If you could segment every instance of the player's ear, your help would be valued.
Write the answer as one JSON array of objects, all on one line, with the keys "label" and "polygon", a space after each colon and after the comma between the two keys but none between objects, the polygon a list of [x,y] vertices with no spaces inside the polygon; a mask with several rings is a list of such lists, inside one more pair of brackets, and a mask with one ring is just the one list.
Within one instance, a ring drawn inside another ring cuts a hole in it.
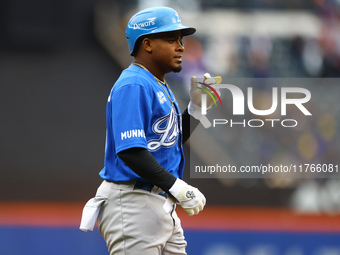
[{"label": "player's ear", "polygon": [[151,53],[152,51],[152,43],[153,45],[152,39],[148,38],[144,38],[142,42],[142,47],[147,51],[145,52]]}]

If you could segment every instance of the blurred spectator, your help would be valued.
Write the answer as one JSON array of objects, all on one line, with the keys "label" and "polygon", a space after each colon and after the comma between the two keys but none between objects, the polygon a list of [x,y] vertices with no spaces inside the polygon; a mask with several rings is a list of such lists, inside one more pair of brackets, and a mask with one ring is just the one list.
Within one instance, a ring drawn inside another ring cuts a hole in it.
[{"label": "blurred spectator", "polygon": [[271,55],[272,49],[272,44],[271,39],[265,36],[262,36],[254,35],[250,37],[249,43],[247,51],[248,55],[248,59],[250,66],[250,75],[255,78],[266,78],[270,76],[270,65],[269,60]]}]

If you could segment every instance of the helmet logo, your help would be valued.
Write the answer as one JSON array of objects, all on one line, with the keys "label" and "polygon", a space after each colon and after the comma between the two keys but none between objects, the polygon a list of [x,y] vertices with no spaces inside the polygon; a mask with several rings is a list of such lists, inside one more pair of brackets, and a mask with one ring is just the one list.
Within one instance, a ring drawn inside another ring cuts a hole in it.
[{"label": "helmet logo", "polygon": [[177,17],[177,22],[181,23],[181,21],[177,12],[175,12],[175,16]]},{"label": "helmet logo", "polygon": [[146,21],[139,23],[135,23],[133,27],[134,27],[134,30],[137,29],[145,28],[151,26],[151,25],[155,25],[155,21],[156,17],[152,17],[154,18],[148,18],[147,21]]}]

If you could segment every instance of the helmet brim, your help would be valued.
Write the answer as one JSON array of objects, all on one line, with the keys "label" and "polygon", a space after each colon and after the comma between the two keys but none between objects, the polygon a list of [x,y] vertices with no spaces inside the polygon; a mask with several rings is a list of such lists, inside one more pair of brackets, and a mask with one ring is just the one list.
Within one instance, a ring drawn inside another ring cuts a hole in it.
[{"label": "helmet brim", "polygon": [[152,30],[154,31],[149,32],[149,34],[155,34],[168,32],[177,31],[181,31],[182,35],[182,36],[186,36],[194,34],[196,31],[196,29],[192,27],[189,27],[178,24],[172,24],[174,25],[165,26],[167,27],[162,27],[158,29]]}]

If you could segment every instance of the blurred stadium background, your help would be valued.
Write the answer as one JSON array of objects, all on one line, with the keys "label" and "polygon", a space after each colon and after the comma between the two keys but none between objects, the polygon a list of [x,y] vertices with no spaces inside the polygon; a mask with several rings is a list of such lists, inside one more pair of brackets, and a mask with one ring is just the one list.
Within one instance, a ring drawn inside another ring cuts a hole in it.
[{"label": "blurred stadium background", "polygon": [[[85,234],[78,229],[82,207],[94,194],[101,181],[98,174],[103,164],[105,132],[105,110],[108,93],[121,72],[131,62],[124,36],[125,26],[131,15],[142,8],[158,5],[170,6],[178,11],[183,23],[197,27],[196,35],[185,39],[185,59],[182,73],[167,75],[168,82],[177,96],[182,109],[186,108],[189,79],[192,75],[201,76],[206,72],[226,78],[285,78],[289,77],[318,78],[340,77],[340,0],[256,0],[238,1],[232,0],[142,1],[87,0],[79,1],[3,0],[0,4],[0,110],[1,114],[0,207],[0,254],[8,255],[25,254],[107,254],[105,243],[97,231]],[[188,242],[188,254],[217,255],[306,255],[340,255],[340,183],[338,178],[326,179],[305,179],[289,181],[278,179],[190,179],[189,155],[198,148],[190,148],[188,143],[185,147],[187,159],[184,179],[201,189],[208,199],[207,208],[197,217],[188,217],[179,209]],[[319,122],[319,128],[302,130],[303,144],[296,142],[297,151],[305,160],[339,164],[339,105],[334,91],[325,91],[334,102],[334,109]],[[256,140],[247,138],[246,146],[257,148]],[[283,134],[277,143],[283,143],[288,134]],[[237,147],[237,140],[229,140],[231,147]],[[245,135],[240,132],[237,136],[241,139]],[[258,157],[265,153],[259,149]]]}]

